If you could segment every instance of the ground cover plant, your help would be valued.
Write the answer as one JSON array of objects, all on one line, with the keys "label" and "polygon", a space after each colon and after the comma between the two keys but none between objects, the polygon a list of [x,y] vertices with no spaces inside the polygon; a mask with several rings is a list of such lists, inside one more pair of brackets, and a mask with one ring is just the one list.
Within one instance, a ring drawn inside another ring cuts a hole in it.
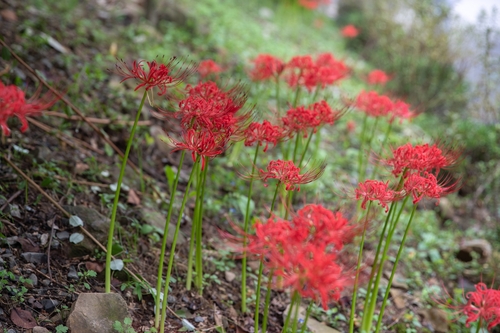
[{"label": "ground cover plant", "polygon": [[[156,31],[128,10],[102,4],[52,3],[41,5],[35,0],[25,8],[7,3],[2,12],[6,33],[1,40],[0,125],[2,129],[1,201],[0,328],[19,330],[43,326],[54,332],[65,332],[70,307],[83,292],[118,293],[127,301],[130,317],[111,323],[115,332],[215,331],[220,332],[308,332],[314,320],[346,332],[491,332],[500,320],[499,292],[494,283],[497,238],[488,229],[497,214],[470,206],[472,201],[462,189],[474,186],[463,169],[470,156],[468,144],[453,140],[455,133],[439,136],[439,122],[427,115],[425,107],[413,105],[389,88],[400,73],[374,68],[342,48],[363,35],[363,27],[345,23],[338,28],[316,9],[328,1],[277,1],[269,8],[259,2],[244,4],[205,2],[196,6],[191,17],[177,4],[183,23],[160,19]],[[118,22],[123,26],[107,35],[92,28],[93,20],[73,21],[72,15],[98,14],[103,28]],[[59,9],[63,29],[54,28],[46,13]],[[250,25],[229,23],[246,13],[252,18]],[[229,36],[225,26],[241,32],[241,40]],[[285,41],[274,46],[268,40],[280,36]],[[332,41],[317,47],[327,34]],[[42,55],[55,62],[35,60]],[[306,37],[304,41],[295,34],[301,30]],[[480,191],[491,196],[491,186]],[[471,227],[466,224],[473,219],[479,221]]]}]

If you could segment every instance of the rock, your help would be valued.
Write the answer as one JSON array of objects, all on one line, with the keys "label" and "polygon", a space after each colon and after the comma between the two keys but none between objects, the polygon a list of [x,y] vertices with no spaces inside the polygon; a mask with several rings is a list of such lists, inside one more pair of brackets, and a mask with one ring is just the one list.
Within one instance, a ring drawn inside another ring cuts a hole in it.
[{"label": "rock", "polygon": [[[100,243],[105,245],[107,241],[107,236],[110,220],[110,219],[90,208],[82,206],[66,206],[68,205],[62,207],[71,214],[76,215],[84,222],[84,228],[92,234]],[[87,237],[85,237],[83,241],[77,244],[70,243],[70,249],[69,253],[71,257],[83,256],[89,254],[93,254],[94,250],[98,248],[96,244],[92,240]],[[74,231],[79,231],[76,227]]]},{"label": "rock", "polygon": [[31,279],[31,284],[29,284],[33,287],[36,287],[38,284],[38,280],[37,276],[33,273],[31,273],[28,278],[30,281]]},{"label": "rock", "polygon": [[21,218],[21,214],[19,206],[15,204],[11,205],[9,205],[9,210],[10,214],[12,217]]},{"label": "rock", "polygon": [[235,278],[236,277],[235,273],[234,273],[230,271],[226,271],[224,272],[225,274],[225,278],[227,282],[232,282]]},{"label": "rock", "polygon": [[168,294],[167,299],[168,304],[172,304],[171,305],[175,303],[176,301],[176,297],[174,296],[169,295]]},{"label": "rock", "polygon": [[73,280],[78,280],[79,278],[78,274],[74,266],[70,266],[69,269],[68,276],[67,274],[68,279]]},{"label": "rock", "polygon": [[44,299],[40,301],[44,309],[49,313],[54,311],[55,309],[60,303],[59,301],[50,299]]},{"label": "rock", "polygon": [[473,260],[473,256],[472,253],[476,253],[479,257],[479,262],[484,263],[488,262],[492,255],[492,246],[487,240],[483,239],[475,239],[471,240],[465,240],[460,243],[459,251],[456,256],[460,261],[465,262],[469,262]]},{"label": "rock", "polygon": [[80,294],[77,300],[74,304],[66,324],[72,333],[110,333],[115,332],[112,325],[116,321],[123,322],[125,318],[129,317],[127,305],[123,298],[119,294],[113,293],[87,293],[85,294]]},{"label": "rock", "polygon": [[26,252],[24,253],[22,253],[21,256],[28,262],[37,265],[44,263],[47,261],[47,257],[44,253]]},{"label": "rock", "polygon": [[195,316],[194,320],[196,323],[200,323],[204,321],[204,318],[199,316]]},{"label": "rock", "polygon": [[61,240],[65,240],[69,239],[70,235],[70,233],[66,231],[56,232],[56,237]]},{"label": "rock", "polygon": [[47,329],[43,327],[37,326],[33,328],[33,333],[49,333],[51,332]]},{"label": "rock", "polygon": [[[307,326],[312,333],[340,333],[339,331],[332,328],[318,321],[310,316],[307,322]],[[304,307],[300,307],[299,310],[299,320],[304,320],[305,318],[306,310]],[[289,304],[283,313],[283,320],[286,320],[286,317],[290,309],[290,305]],[[292,313],[292,317],[293,315],[295,313]]]},{"label": "rock", "polygon": [[[166,216],[162,214],[157,211],[147,208],[142,208],[140,212],[143,222],[147,223],[155,228],[162,236],[163,232],[166,218]],[[167,244],[170,246],[172,245],[174,235],[176,226],[173,222],[176,222],[176,217],[173,216],[170,224],[168,230]],[[186,238],[180,231],[177,240],[177,247],[186,243]]]}]

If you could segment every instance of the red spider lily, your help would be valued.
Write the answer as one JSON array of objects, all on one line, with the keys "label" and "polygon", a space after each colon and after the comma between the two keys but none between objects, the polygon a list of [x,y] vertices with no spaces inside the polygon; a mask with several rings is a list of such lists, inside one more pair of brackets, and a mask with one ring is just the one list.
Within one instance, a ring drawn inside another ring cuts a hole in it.
[{"label": "red spider lily", "polygon": [[381,181],[373,180],[366,180],[365,182],[359,183],[358,187],[355,191],[355,196],[356,200],[363,199],[361,206],[365,210],[367,201],[378,201],[380,205],[384,208],[386,213],[387,213],[389,209],[388,204],[394,201],[399,199],[397,192],[390,189],[388,184]]},{"label": "red spider lily", "polygon": [[324,53],[317,56],[316,63],[317,68],[316,75],[316,85],[325,88],[327,85],[331,85],[340,80],[344,78],[348,75],[350,70],[343,61],[335,59],[333,55],[329,53]]},{"label": "red spider lily", "polygon": [[383,71],[378,69],[375,69],[369,73],[367,78],[367,82],[372,85],[385,85],[388,81],[392,80],[390,79],[392,78]]},{"label": "red spider lily", "polygon": [[314,120],[315,127],[319,127],[325,125],[325,124],[332,125],[344,114],[344,112],[338,111],[333,111],[329,105],[326,101],[322,100],[311,105],[308,107],[314,112],[315,118],[315,122]]},{"label": "red spider lily", "polygon": [[189,88],[187,93],[187,97],[179,103],[179,110],[175,115],[181,119],[181,124],[184,128],[205,129],[215,132],[221,131],[233,133],[245,125],[245,123],[251,116],[249,112],[240,112],[242,115],[236,115],[244,106],[247,97],[242,86],[237,86],[227,91],[221,90],[213,81],[208,81]]},{"label": "red spider lily", "polygon": [[347,38],[354,38],[359,35],[359,31],[354,25],[350,24],[348,25],[343,27],[341,31],[342,36],[343,36]]},{"label": "red spider lily", "polygon": [[412,195],[414,204],[418,203],[423,197],[434,198],[438,199],[437,204],[439,203],[439,198],[440,198],[454,191],[457,187],[457,183],[450,183],[446,180],[439,182],[437,178],[432,173],[424,172],[423,176],[419,173],[410,173],[405,179],[403,187],[404,191],[409,195],[410,194]]},{"label": "red spider lily", "polygon": [[261,81],[266,80],[272,78],[277,79],[281,74],[285,68],[285,64],[278,58],[268,54],[262,54],[257,56],[257,58],[253,60],[254,68],[250,71],[249,75],[252,81]]},{"label": "red spider lily", "polygon": [[245,140],[244,142],[245,146],[250,146],[257,142],[261,147],[265,142],[264,152],[266,152],[268,148],[269,142],[275,146],[280,140],[284,138],[284,129],[278,126],[273,125],[268,121],[266,120],[261,123],[253,122],[247,127],[243,133]]},{"label": "red spider lily", "polygon": [[362,91],[358,96],[355,102],[355,106],[359,109],[363,111],[367,114],[374,117],[378,117],[387,116],[394,108],[394,104],[390,98],[386,96],[382,95],[378,95],[375,91],[370,91],[368,92]]},{"label": "red spider lily", "polygon": [[206,130],[196,130],[191,128],[185,131],[183,137],[184,141],[176,141],[172,139],[172,141],[176,147],[171,151],[187,150],[191,151],[193,160],[195,162],[197,155],[201,156],[202,166],[202,170],[204,169],[207,158],[214,157],[221,154],[225,151],[229,138],[226,133],[216,133]]},{"label": "red spider lily", "polygon": [[317,83],[315,70],[317,66],[310,55],[304,56],[295,56],[285,65],[289,72],[286,79],[289,86],[291,87],[295,87],[299,85],[303,86],[309,89],[315,88]]},{"label": "red spider lily", "polygon": [[413,118],[418,114],[410,110],[410,105],[402,101],[399,100],[393,103],[393,109],[391,110],[389,122],[391,122],[395,120],[393,119],[399,118],[401,123],[403,119],[409,119]]},{"label": "red spider lily", "polygon": [[144,87],[146,91],[150,90],[156,87],[159,89],[159,96],[166,94],[168,88],[176,85],[182,82],[195,71],[196,67],[191,65],[181,66],[173,72],[173,67],[176,67],[180,61],[176,57],[172,57],[167,64],[159,64],[154,60],[150,62],[146,62],[148,70],[144,70],[144,61],[135,61],[130,65],[121,60],[116,66],[116,70],[118,74],[124,77],[120,82],[123,82],[129,79],[134,79],[139,82],[138,86],[133,90],[137,90]]},{"label": "red spider lily", "polygon": [[354,132],[354,131],[356,127],[356,123],[354,121],[350,120],[346,123],[346,128],[349,133]]},{"label": "red spider lily", "polygon": [[312,128],[316,128],[318,124],[317,112],[303,106],[298,107],[289,109],[284,117],[282,118],[283,126],[291,137],[296,133],[302,133],[305,139],[308,135],[308,131]]},{"label": "red spider lily", "polygon": [[279,180],[280,184],[284,184],[287,191],[292,191],[296,189],[300,191],[300,185],[309,183],[319,178],[323,173],[325,166],[323,164],[308,171],[303,174],[300,174],[301,169],[295,165],[292,161],[275,160],[268,163],[267,172],[262,169],[259,170],[259,178],[265,182],[269,179],[275,179]]},{"label": "red spider lily", "polygon": [[328,303],[332,300],[338,301],[340,297],[340,292],[347,286],[351,284],[351,278],[338,261],[337,253],[328,251],[326,244],[320,244],[311,242],[299,244],[286,242],[281,253],[273,252],[270,254],[268,266],[274,269],[274,275],[283,277],[281,287],[287,288],[289,287],[294,291],[298,292],[302,297],[306,297],[316,301],[320,300],[324,309],[328,309]]},{"label": "red spider lily", "polygon": [[41,111],[49,108],[57,102],[58,98],[50,92],[40,97],[40,88],[30,99],[26,100],[24,92],[15,85],[10,85],[6,86],[0,82],[0,126],[4,135],[9,136],[11,132],[7,124],[8,118],[15,116],[21,121],[22,126],[19,130],[24,133],[28,128],[28,123],[26,117],[39,115]]},{"label": "red spider lily", "polygon": [[451,147],[448,147],[444,145],[434,144],[431,145],[427,144],[413,146],[409,143],[392,150],[393,157],[381,161],[385,164],[392,167],[392,174],[397,177],[406,170],[410,172],[416,171],[419,172],[430,172],[434,171],[438,174],[440,169],[450,167],[456,163],[460,156],[460,151]]},{"label": "red spider lily", "polygon": [[488,331],[500,323],[500,290],[490,289],[483,283],[479,283],[475,285],[476,291],[467,293],[466,297],[468,301],[462,310],[467,317],[466,326],[469,327],[471,322],[479,320],[488,324]]},{"label": "red spider lily", "polygon": [[209,59],[208,60],[204,60],[200,62],[198,68],[198,72],[200,75],[201,79],[203,79],[207,76],[211,74],[217,74],[221,72],[222,72],[222,68],[216,63],[213,60]]},{"label": "red spider lily", "polygon": [[349,221],[343,216],[341,212],[332,212],[321,205],[309,204],[299,210],[293,218],[292,223],[296,229],[302,228],[306,228],[309,234],[309,238],[319,243],[334,245],[336,251],[339,251],[344,247],[342,246],[351,240],[353,233],[353,228],[349,225]]},{"label": "red spider lily", "polygon": [[251,254],[259,256],[265,256],[272,252],[282,252],[284,244],[290,239],[290,235],[294,232],[297,234],[289,221],[279,218],[272,216],[274,217],[269,218],[266,223],[263,223],[258,219],[254,225],[255,235],[247,235],[248,239],[247,247],[245,251]]},{"label": "red spider lily", "polygon": [[303,7],[308,9],[313,10],[319,7],[320,5],[325,4],[325,5],[330,3],[332,1],[330,0],[299,0],[299,4]]}]

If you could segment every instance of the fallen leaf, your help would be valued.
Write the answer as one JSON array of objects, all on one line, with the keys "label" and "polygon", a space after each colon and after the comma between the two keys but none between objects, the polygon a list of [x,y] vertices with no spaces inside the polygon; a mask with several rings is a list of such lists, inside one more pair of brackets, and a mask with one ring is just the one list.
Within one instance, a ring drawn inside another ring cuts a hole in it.
[{"label": "fallen leaf", "polygon": [[6,21],[15,22],[19,19],[18,18],[16,14],[13,10],[7,9],[5,9],[0,11],[0,14]]},{"label": "fallen leaf", "polygon": [[141,201],[137,194],[136,194],[134,190],[130,189],[128,193],[128,196],[127,201],[129,204],[136,205],[140,205]]},{"label": "fallen leaf", "polygon": [[87,261],[86,263],[85,261],[85,266],[87,270],[92,270],[98,273],[102,272],[104,268],[103,267],[101,264],[94,262]]},{"label": "fallen leaf", "polygon": [[75,166],[75,172],[76,174],[80,174],[89,169],[90,168],[87,164],[79,162],[77,162]]},{"label": "fallen leaf", "polygon": [[27,329],[29,329],[33,328],[38,325],[37,324],[31,313],[31,312],[17,308],[13,308],[11,312],[11,319],[13,323],[17,326]]},{"label": "fallen leaf", "polygon": [[23,238],[18,238],[18,240],[17,240],[21,245],[22,248],[24,252],[37,252],[37,254],[40,250],[39,246],[29,239]]}]

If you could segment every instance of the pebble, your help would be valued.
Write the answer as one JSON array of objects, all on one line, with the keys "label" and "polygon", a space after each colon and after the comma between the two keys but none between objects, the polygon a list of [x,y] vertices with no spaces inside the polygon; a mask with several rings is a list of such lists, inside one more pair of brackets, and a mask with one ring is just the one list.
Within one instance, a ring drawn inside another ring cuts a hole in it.
[{"label": "pebble", "polygon": [[169,295],[167,298],[168,305],[169,304],[174,304],[176,301],[176,297],[174,296]]},{"label": "pebble", "polygon": [[51,312],[55,310],[55,309],[60,303],[59,301],[50,299],[44,299],[41,301],[41,305],[42,303],[44,309],[48,312]]},{"label": "pebble", "polygon": [[41,264],[47,261],[47,256],[43,253],[30,252],[26,252],[21,254],[21,256],[28,262],[35,264]]},{"label": "pebble", "polygon": [[78,280],[79,278],[78,274],[74,266],[70,266],[69,268],[69,272],[67,276],[68,278],[69,279]]},{"label": "pebble", "polygon": [[31,282],[32,283],[27,283],[26,287],[28,288],[30,287],[32,288],[37,286],[38,284],[38,280],[37,276],[33,273],[31,273],[28,278]]},{"label": "pebble", "polygon": [[70,235],[69,232],[66,231],[56,232],[56,237],[61,240],[65,240],[69,239]]},{"label": "pebble", "polygon": [[194,320],[196,323],[200,323],[204,321],[204,318],[199,316],[196,316],[194,319]]},{"label": "pebble", "polygon": [[225,274],[225,278],[227,282],[231,282],[235,279],[236,275],[236,274],[230,271],[226,271],[224,272]]},{"label": "pebble", "polygon": [[40,282],[43,284],[43,285],[48,287],[49,285],[50,287],[51,281],[49,279],[45,279]]}]

